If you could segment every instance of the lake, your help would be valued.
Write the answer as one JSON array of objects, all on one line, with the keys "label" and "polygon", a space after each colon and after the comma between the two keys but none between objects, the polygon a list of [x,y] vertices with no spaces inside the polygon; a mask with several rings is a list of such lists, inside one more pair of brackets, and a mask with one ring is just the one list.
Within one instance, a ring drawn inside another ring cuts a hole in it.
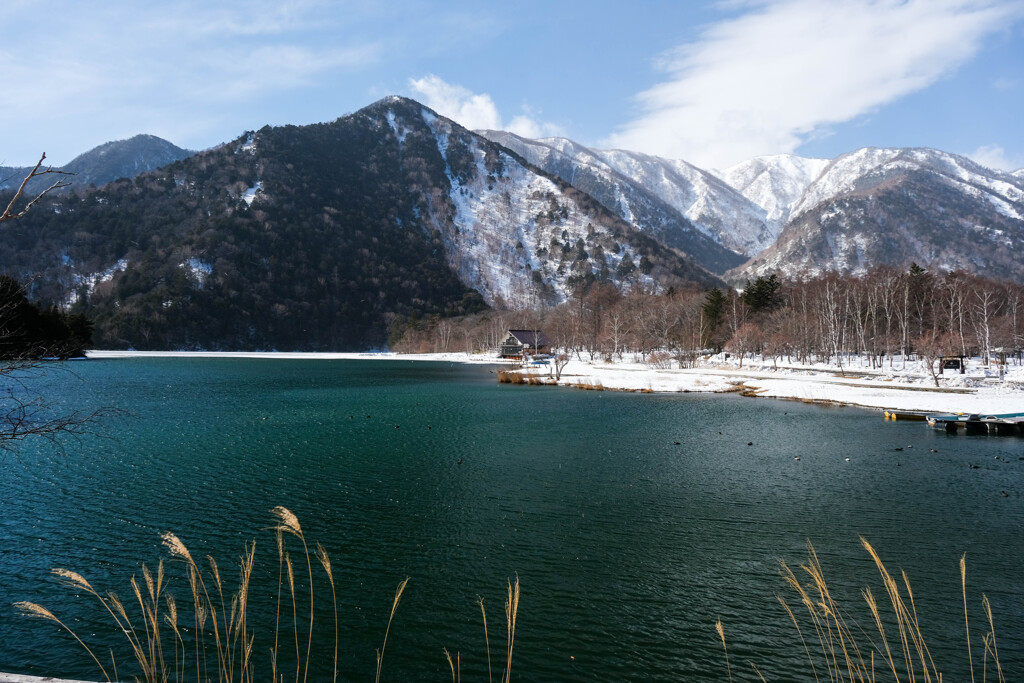
[{"label": "lake", "polygon": [[[778,573],[780,558],[799,566],[811,540],[847,616],[875,635],[860,589],[885,597],[877,570],[857,538],[868,538],[892,572],[907,571],[925,637],[945,680],[969,679],[958,559],[966,552],[969,615],[976,672],[982,675],[983,593],[991,600],[1001,661],[1009,681],[1024,676],[1024,438],[948,435],[918,422],[885,422],[877,411],[720,395],[633,394],[497,384],[492,367],[431,362],[205,358],[127,358],[73,363],[30,384],[67,406],[123,408],[125,414],[96,425],[104,434],[64,441],[64,452],[33,441],[0,456],[0,671],[101,680],[100,672],[82,648],[52,623],[19,615],[11,603],[26,600],[42,603],[70,625],[109,663],[108,646],[116,648],[121,679],[133,674],[129,651],[94,598],[76,594],[49,574],[55,566],[80,572],[100,591],[116,591],[128,604],[130,578],[164,559],[169,589],[188,615],[189,589],[184,565],[161,546],[161,532],[177,533],[196,559],[213,554],[229,587],[236,585],[239,555],[255,540],[256,565],[251,602],[256,680],[269,680],[279,571],[271,508],[282,505],[297,514],[307,540],[328,550],[337,591],[341,680],[372,680],[397,584],[410,577],[388,636],[382,679],[394,681],[449,680],[446,647],[467,680],[487,680],[487,654],[478,596],[485,601],[494,679],[503,671],[505,632],[503,605],[507,582],[518,576],[521,587],[512,676],[519,681],[726,680],[726,660],[714,624],[722,619],[733,676],[753,680],[752,661],[768,680],[814,679],[799,636],[775,596],[799,604]],[[314,557],[315,627],[309,680],[331,680],[334,635],[329,584]],[[300,654],[305,655],[309,597],[305,558],[296,538],[287,538],[296,573]],[[295,679],[291,602],[284,588],[282,668]],[[806,637],[813,637],[810,622],[798,611]]]}]

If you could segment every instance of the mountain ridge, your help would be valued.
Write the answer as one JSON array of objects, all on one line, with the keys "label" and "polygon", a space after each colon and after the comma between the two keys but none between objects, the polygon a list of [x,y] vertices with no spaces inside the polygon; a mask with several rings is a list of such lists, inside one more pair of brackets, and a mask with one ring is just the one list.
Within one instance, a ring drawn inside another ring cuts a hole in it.
[{"label": "mountain ridge", "polygon": [[[556,305],[593,282],[624,288],[721,287],[772,273],[797,278],[832,271],[859,274],[878,264],[983,271],[988,276],[1024,281],[1024,268],[1015,259],[1024,244],[1024,174],[993,171],[957,155],[923,148],[862,148],[829,160],[783,155],[759,157],[719,172],[625,150],[595,150],[563,137],[531,140],[500,131],[474,133],[411,99],[391,96],[330,122],[301,126],[266,126],[200,153],[190,154],[151,171],[129,154],[117,167],[129,176],[41,201],[26,218],[8,225],[0,249],[0,267],[31,284],[35,296],[79,310],[96,311],[101,341],[111,347],[348,349],[386,346],[393,327],[423,316],[447,316],[493,307],[529,308]],[[148,135],[90,150],[104,162],[121,143],[159,141]]]},{"label": "mountain ridge", "polygon": [[[78,155],[65,165],[51,167],[72,174],[64,179],[72,184],[62,191],[80,191],[92,185],[98,186],[123,178],[133,177],[141,173],[162,167],[195,154],[195,152],[181,148],[168,141],[153,135],[139,134],[126,139],[106,142]],[[0,191],[16,188],[31,171],[33,167],[0,167]],[[42,191],[48,184],[45,177],[30,181],[26,188],[29,193]]]},{"label": "mountain ridge", "polygon": [[[1017,250],[1024,242],[1024,173],[992,170],[962,156],[927,148],[861,148],[828,160],[785,155],[758,157],[723,170],[706,172],[681,162],[616,150],[594,150],[567,139],[528,140],[497,131],[485,131],[490,138],[514,146],[538,165],[573,182],[583,169],[604,171],[604,184],[594,196],[628,220],[638,222],[630,198],[643,191],[653,204],[660,200],[722,246],[749,258],[722,274],[737,283],[775,271],[791,278],[831,271],[858,274],[877,264],[905,267],[915,262],[945,269],[986,267],[995,276],[1024,282],[1024,269],[1005,256],[974,252]],[[919,171],[898,176],[902,193],[887,193],[890,203],[875,201],[870,206],[871,219],[857,219],[842,209],[875,186],[891,188],[899,169]],[[932,199],[927,205],[907,199],[925,193]],[[714,175],[729,189],[706,183],[705,178]],[[542,147],[559,152],[559,158],[543,153]],[[897,245],[888,238],[897,233],[901,235]],[[640,189],[624,190],[623,184],[633,184]],[[719,262],[703,263],[714,271]],[[669,176],[665,169],[682,170]],[[588,189],[596,184],[588,178]]]},{"label": "mountain ridge", "polygon": [[23,279],[32,278],[36,296],[95,313],[98,343],[106,347],[332,350],[387,346],[391,330],[407,318],[473,312],[487,305],[523,307],[556,304],[567,299],[577,286],[595,282],[650,288],[723,284],[688,257],[643,233],[567,183],[520,162],[516,155],[413,101],[392,96],[335,121],[307,126],[268,126],[162,168],[72,195],[50,196],[12,226],[7,242],[0,243],[0,265]]},{"label": "mountain ridge", "polygon": [[787,276],[814,275],[830,270],[857,275],[878,264],[903,266],[913,262],[946,271],[960,269],[985,272],[989,276],[1024,281],[1024,269],[1016,256],[1024,245],[1024,182],[1011,174],[990,170],[962,156],[925,148],[864,148],[836,158],[805,192],[777,243],[732,273],[736,277],[778,272]]},{"label": "mountain ridge", "polygon": [[[658,158],[618,151],[607,152],[591,149],[565,138],[549,138],[534,141],[502,131],[480,131],[483,135],[517,152],[532,163],[589,193],[610,210],[671,246],[685,250],[714,272],[722,272],[743,262],[744,256],[724,242],[717,219],[707,221],[708,216],[695,207],[698,197],[691,181],[679,176],[686,171]],[[660,192],[652,187],[661,179],[670,189],[666,192]],[[643,177],[639,178],[632,172],[643,166]],[[721,182],[715,179],[709,184]]]}]

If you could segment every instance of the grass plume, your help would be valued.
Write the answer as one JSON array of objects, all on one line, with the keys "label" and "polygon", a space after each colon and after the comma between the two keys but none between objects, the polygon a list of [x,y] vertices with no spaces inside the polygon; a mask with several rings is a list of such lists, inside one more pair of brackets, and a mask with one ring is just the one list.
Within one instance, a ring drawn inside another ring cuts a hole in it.
[{"label": "grass plume", "polygon": [[491,656],[489,642],[489,637],[486,612],[483,599],[482,597],[478,596],[477,601],[480,608],[483,622],[485,641],[485,647],[487,656],[488,668],[488,681],[489,683],[493,680],[492,673]]},{"label": "grass plume", "polygon": [[55,622],[71,635],[86,651],[95,662],[102,672],[105,679],[110,683],[111,679],[105,669],[93,652],[81,639],[73,630],[46,608],[36,603],[35,602],[16,602],[14,605],[19,611],[28,616],[45,619]]},{"label": "grass plume", "polygon": [[332,598],[332,610],[334,618],[334,640],[333,663],[333,676],[332,681],[336,681],[338,673],[338,657],[339,623],[337,605],[336,591],[331,564],[330,557],[319,541],[316,546],[316,555],[322,566],[327,576],[331,588]]},{"label": "grass plume", "polygon": [[961,558],[959,564],[962,583],[962,591],[964,608],[965,626],[967,641],[967,648],[971,671],[972,683],[974,680],[973,661],[971,653],[970,634],[967,605],[966,578],[966,553]]},{"label": "grass plume", "polygon": [[300,524],[296,515],[283,506],[277,506],[270,511],[278,518],[277,530],[294,535],[301,541],[307,566],[307,573],[309,589],[309,627],[303,679],[304,683],[308,678],[309,663],[312,647],[312,641],[314,621],[314,602],[313,579],[309,549]]},{"label": "grass plume", "polygon": [[505,673],[503,679],[505,683],[509,683],[511,676],[511,671],[516,624],[520,593],[520,586],[518,574],[514,585],[509,580],[505,608],[507,631],[506,664]]},{"label": "grass plume", "polygon": [[397,587],[393,603],[389,617],[385,634],[381,649],[377,652],[377,668],[375,682],[379,683],[382,669],[382,664],[388,636],[393,619],[396,612],[403,593],[410,579],[407,576]]},{"label": "grass plume", "polygon": [[[269,659],[260,664],[253,655],[256,638],[248,625],[256,554],[256,542],[248,543],[238,559],[237,581],[209,555],[200,564],[180,537],[167,531],[159,539],[176,566],[183,567],[190,600],[179,601],[168,589],[169,583],[163,559],[152,570],[146,565],[128,581],[129,591],[124,601],[114,592],[101,592],[79,572],[61,568],[52,570],[58,582],[98,602],[127,642],[137,670],[125,672],[124,679],[150,683],[195,681],[199,683],[250,683],[269,679],[281,683],[287,678],[280,670],[285,663],[280,659],[279,644],[294,642],[294,681],[327,680],[327,663],[323,661],[323,672],[311,672],[314,597],[311,555],[315,555],[331,588],[331,606],[334,614],[332,680],[338,680],[340,627],[335,569],[328,551],[317,542],[311,554],[298,518],[284,507],[273,508],[278,555],[278,581],[275,604],[266,610],[268,625],[274,628]],[[117,672],[118,662],[111,649],[111,665],[103,665],[89,644],[44,606],[31,602],[15,603],[23,614],[55,622],[81,645],[108,682],[123,679]],[[518,575],[513,583],[508,581],[506,605],[507,637],[504,682],[510,682],[520,590]],[[299,538],[306,561],[311,603],[309,625],[300,627],[305,614],[301,571],[284,541],[287,536]],[[410,579],[406,576],[396,588],[381,646],[377,652],[375,681],[381,681],[385,651],[397,611]],[[461,653],[444,652],[455,683],[461,682]],[[488,664],[488,681],[491,681],[491,658],[486,610],[478,597],[483,622]],[[291,602],[292,618],[281,620],[282,603]],[[300,639],[307,640],[304,653]]]},{"label": "grass plume", "polygon": [[[904,571],[895,576],[890,573],[873,546],[861,537],[861,544],[875,563],[887,598],[887,609],[868,587],[861,591],[876,632],[874,637],[845,616],[845,612],[829,590],[821,564],[813,545],[807,542],[808,558],[799,575],[781,560],[780,571],[785,582],[794,592],[805,609],[818,641],[820,652],[818,660],[823,661],[828,680],[873,683],[879,679],[875,660],[880,660],[891,679],[898,682],[942,683],[943,677],[933,659],[922,630],[909,577]],[[1001,683],[1004,679],[996,644],[994,623],[988,598],[982,595],[982,603],[990,628],[983,638],[985,658],[982,676],[985,681],[990,659]],[[819,681],[818,668],[796,614],[785,599],[777,595],[778,600],[798,632],[815,681]],[[968,617],[965,557],[961,557],[960,566],[969,667],[972,682],[975,678]],[[724,631],[719,620],[716,629],[725,649]],[[731,681],[731,670],[726,649],[726,665]],[[761,680],[761,672],[751,663]]]},{"label": "grass plume", "polygon": [[461,667],[460,654],[456,653],[456,658],[459,662],[458,667],[458,673],[456,670],[456,666],[447,648],[443,648],[443,651],[450,668],[452,677],[452,683],[461,683]]},{"label": "grass plume", "polygon": [[728,675],[729,681],[732,682],[731,670],[731,666],[729,663],[728,652],[724,632],[724,628],[720,619],[718,619],[715,625],[715,629],[721,641],[725,655]]}]

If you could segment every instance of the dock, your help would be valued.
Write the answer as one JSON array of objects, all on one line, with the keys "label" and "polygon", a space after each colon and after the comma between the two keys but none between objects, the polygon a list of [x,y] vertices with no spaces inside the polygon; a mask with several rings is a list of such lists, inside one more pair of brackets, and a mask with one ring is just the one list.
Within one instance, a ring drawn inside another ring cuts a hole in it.
[{"label": "dock", "polygon": [[925,421],[929,418],[925,413],[886,410],[883,417],[887,420]]},{"label": "dock", "polygon": [[973,414],[957,413],[959,414],[933,415],[927,415],[928,424],[938,429],[944,429],[949,433],[956,433],[961,430],[968,434],[1024,435],[1024,413],[990,414]]}]

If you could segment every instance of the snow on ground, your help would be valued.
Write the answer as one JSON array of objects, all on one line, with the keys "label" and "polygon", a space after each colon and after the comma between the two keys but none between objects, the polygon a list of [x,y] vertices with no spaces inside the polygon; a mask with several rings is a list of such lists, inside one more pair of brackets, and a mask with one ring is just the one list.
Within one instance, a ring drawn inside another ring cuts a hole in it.
[{"label": "snow on ground", "polygon": [[[1024,367],[1012,366],[1005,379],[985,375],[980,367],[969,375],[946,375],[940,378],[940,388],[935,388],[932,379],[911,364],[904,371],[897,362],[894,369],[847,368],[841,374],[836,366],[772,367],[771,363],[746,366],[720,361],[720,357],[696,369],[656,368],[637,362],[608,363],[572,360],[563,371],[560,384],[610,389],[664,392],[714,392],[741,391],[748,395],[827,403],[840,403],[874,408],[937,413],[963,412],[970,413],[1005,413],[1024,412]],[[529,372],[547,375],[547,369],[532,368]]]},{"label": "snow on ground", "polygon": [[261,180],[258,180],[254,185],[250,187],[242,194],[241,198],[247,205],[251,206],[257,195],[257,194],[263,190],[263,184]]},{"label": "snow on ground", "polygon": [[[746,395],[826,403],[839,403],[873,408],[934,413],[1024,413],[1024,367],[1011,365],[1002,380],[995,369],[982,367],[977,358],[969,361],[967,375],[947,374],[940,378],[941,387],[936,389],[930,377],[912,362],[904,369],[898,359],[891,368],[873,369],[852,365],[841,372],[833,365],[773,367],[771,363],[745,363],[743,368],[718,356],[703,362],[703,367],[691,369],[658,367],[628,359],[613,363],[572,359],[563,370],[560,385],[612,390],[679,393],[684,392],[724,393],[743,391]],[[509,364],[490,354],[443,353],[429,354],[403,354],[376,352],[354,353],[198,352],[89,351],[89,358],[162,357],[221,357],[283,359],[316,359],[433,361],[484,364]],[[549,366],[530,366],[524,372],[543,378],[549,378]]]},{"label": "snow on ground", "polygon": [[[75,287],[85,285],[87,293],[91,295],[97,284],[110,281],[117,272],[121,272],[127,269],[128,263],[127,259],[121,259],[109,268],[103,271],[86,275],[73,275]],[[65,299],[65,304],[69,306],[76,304],[79,298],[79,292],[72,290]],[[65,263],[70,265],[70,259],[66,259]]]}]

